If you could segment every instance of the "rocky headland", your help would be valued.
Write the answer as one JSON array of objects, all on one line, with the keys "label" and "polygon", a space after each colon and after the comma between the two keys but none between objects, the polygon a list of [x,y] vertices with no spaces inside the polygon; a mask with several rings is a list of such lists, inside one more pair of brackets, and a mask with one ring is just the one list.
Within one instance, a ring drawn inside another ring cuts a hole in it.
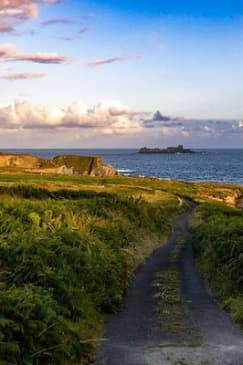
[{"label": "rocky headland", "polygon": [[104,163],[100,157],[71,155],[63,155],[57,156],[51,159],[45,159],[29,154],[0,153],[0,171],[24,172],[28,172],[44,174],[55,174],[73,176],[114,176],[118,174],[116,170],[110,165]]}]

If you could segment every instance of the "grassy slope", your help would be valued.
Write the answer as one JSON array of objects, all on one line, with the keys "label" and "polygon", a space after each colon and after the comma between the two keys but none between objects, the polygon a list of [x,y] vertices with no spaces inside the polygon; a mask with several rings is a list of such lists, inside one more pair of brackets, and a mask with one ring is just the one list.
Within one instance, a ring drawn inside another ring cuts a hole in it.
[{"label": "grassy slope", "polygon": [[88,184],[90,180],[78,181],[78,185],[71,181],[64,181],[55,178],[55,182],[45,180],[42,186],[24,184],[26,176],[22,176],[12,185],[2,183],[0,189],[0,283],[1,287],[0,300],[0,352],[1,364],[62,364],[66,362],[74,364],[88,356],[92,351],[93,344],[98,337],[104,314],[118,310],[122,298],[136,266],[157,247],[169,230],[169,219],[182,209],[177,198],[171,194],[138,187],[134,183],[132,193],[125,188],[119,187],[107,189],[99,183],[92,187]]},{"label": "grassy slope", "polygon": [[203,204],[198,207],[191,222],[191,229],[193,233],[193,245],[195,254],[197,258],[199,268],[203,274],[213,292],[216,294],[223,305],[230,313],[235,321],[243,327],[243,213],[239,210],[227,207],[224,204],[212,203]]},{"label": "grassy slope", "polygon": [[183,206],[178,196],[191,198],[196,200],[223,199],[236,191],[236,187],[217,184],[191,184],[173,181],[161,181],[153,179],[129,178],[122,177],[106,178],[41,176],[22,174],[15,175],[3,173],[0,177],[0,284],[2,288],[0,295],[0,353],[1,363],[6,365],[15,364],[77,364],[80,360],[88,357],[99,334],[105,314],[118,310],[121,301],[135,269],[158,245],[169,230],[170,219],[182,210]]}]

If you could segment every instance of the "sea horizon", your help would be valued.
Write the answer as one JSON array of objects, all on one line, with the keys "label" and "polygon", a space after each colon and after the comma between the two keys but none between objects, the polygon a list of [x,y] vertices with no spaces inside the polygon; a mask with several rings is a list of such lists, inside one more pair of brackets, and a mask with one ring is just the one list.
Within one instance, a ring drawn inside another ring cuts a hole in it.
[{"label": "sea horizon", "polygon": [[68,154],[97,156],[101,157],[104,162],[111,165],[121,174],[127,176],[147,177],[163,179],[181,180],[191,182],[213,182],[237,184],[243,184],[243,174],[242,170],[243,162],[243,149],[235,148],[216,148],[212,149],[204,148],[191,149],[199,153],[191,154],[139,154],[137,148],[88,148],[25,148],[7,149],[1,149],[2,152],[23,153],[32,154],[42,158],[52,158],[57,155]]}]

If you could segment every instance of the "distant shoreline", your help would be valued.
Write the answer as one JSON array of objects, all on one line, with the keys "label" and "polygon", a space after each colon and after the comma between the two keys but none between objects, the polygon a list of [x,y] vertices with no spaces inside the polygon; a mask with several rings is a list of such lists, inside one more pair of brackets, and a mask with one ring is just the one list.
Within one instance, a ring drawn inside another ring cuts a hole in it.
[{"label": "distant shoreline", "polygon": [[[50,147],[52,148],[44,147],[28,147],[22,148],[10,147],[8,148],[1,148],[0,151],[5,151],[3,152],[10,151],[22,151],[74,151],[138,151],[140,147],[123,148],[101,147],[97,148],[73,147]],[[223,147],[225,148],[219,147],[204,147],[200,148],[196,147],[190,147],[191,150],[198,151],[222,151],[239,150],[243,150],[243,147]],[[148,147],[151,148],[153,147]]]},{"label": "distant shoreline", "polygon": [[[93,156],[101,156],[104,163],[111,165],[117,170],[121,170],[120,173],[132,176],[144,176],[167,179],[191,181],[209,181],[233,184],[243,184],[243,173],[242,169],[243,159],[243,149],[195,149],[196,154],[156,154],[152,155],[142,154],[138,154],[138,149],[68,149],[24,149],[14,149],[7,152],[18,153],[30,153],[45,159],[51,159],[55,156],[65,154]],[[7,150],[1,149],[3,153]]]}]

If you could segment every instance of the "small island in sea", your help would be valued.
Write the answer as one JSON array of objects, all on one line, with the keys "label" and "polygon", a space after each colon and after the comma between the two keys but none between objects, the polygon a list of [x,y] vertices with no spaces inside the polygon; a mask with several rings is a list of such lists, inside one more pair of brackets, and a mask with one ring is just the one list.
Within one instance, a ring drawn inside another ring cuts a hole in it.
[{"label": "small island in sea", "polygon": [[170,154],[187,153],[196,153],[190,149],[185,149],[183,145],[179,145],[176,147],[167,147],[166,149],[156,148],[150,148],[144,147],[139,150],[139,153],[148,154]]}]

